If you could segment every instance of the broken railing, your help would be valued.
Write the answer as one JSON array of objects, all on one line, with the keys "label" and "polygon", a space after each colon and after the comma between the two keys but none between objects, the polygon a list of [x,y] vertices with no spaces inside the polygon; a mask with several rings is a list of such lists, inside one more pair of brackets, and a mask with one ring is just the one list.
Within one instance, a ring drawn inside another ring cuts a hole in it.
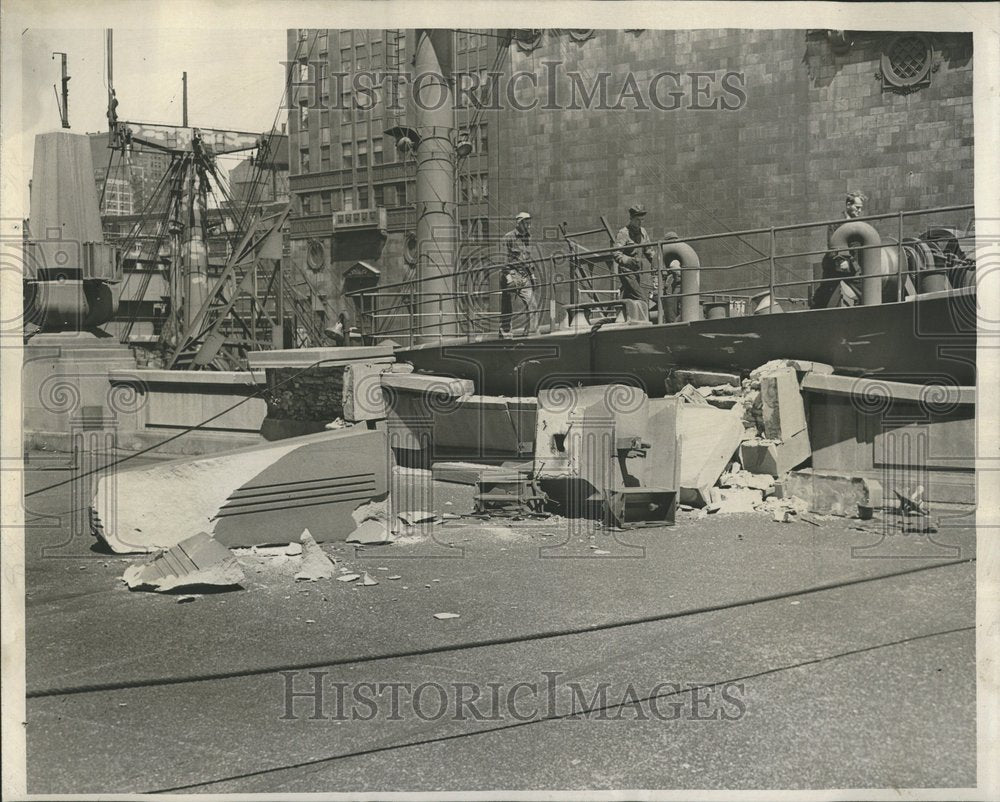
[{"label": "broken railing", "polygon": [[[947,229],[969,230],[970,225],[954,225],[960,214],[972,214],[974,205],[968,204],[866,216],[652,241],[642,244],[653,251],[652,266],[635,272],[652,286],[647,315],[652,322],[687,322],[705,317],[705,306],[713,310],[708,316],[731,316],[736,308],[754,314],[781,312],[781,302],[805,306],[820,286],[848,281],[862,283],[861,304],[901,301],[917,293],[950,288],[946,275],[963,264],[935,244],[953,238]],[[478,339],[500,330],[500,300],[505,290],[490,285],[504,267],[498,241],[496,251],[482,264],[467,264],[456,270],[345,293],[358,304],[360,333],[366,343],[390,339],[407,345],[453,338]],[[575,237],[611,233],[606,226],[540,243],[554,252],[529,260],[533,277],[534,307],[528,328],[539,334],[573,328],[574,314],[582,314],[588,325],[621,321],[625,307],[613,258],[619,247],[585,247]],[[733,255],[732,240],[755,253],[752,257],[722,264],[664,264],[664,246],[677,253],[679,244],[700,255],[721,245]],[[835,248],[827,241],[829,232],[847,223],[892,224],[893,235],[879,236],[879,242]],[[814,274],[824,256],[834,250],[848,250],[867,265],[864,275],[820,277]],[[735,270],[757,269],[760,280],[704,289]],[[895,251],[893,272],[885,272],[882,262],[863,256],[868,250]],[[824,247],[807,249],[795,243],[822,230]],[[937,222],[914,227],[915,219],[930,215],[951,217],[951,226]],[[679,292],[665,287],[672,273],[681,275]],[[779,240],[787,235],[793,239],[788,251],[779,247]],[[432,281],[439,288],[443,282],[451,286],[451,291],[427,290]],[[528,313],[517,307],[512,317],[522,321]],[[939,235],[916,239],[916,234],[938,231]],[[887,279],[893,283],[886,298],[882,286]],[[600,314],[595,322],[588,313],[595,310]],[[750,241],[760,237],[760,248]]]}]

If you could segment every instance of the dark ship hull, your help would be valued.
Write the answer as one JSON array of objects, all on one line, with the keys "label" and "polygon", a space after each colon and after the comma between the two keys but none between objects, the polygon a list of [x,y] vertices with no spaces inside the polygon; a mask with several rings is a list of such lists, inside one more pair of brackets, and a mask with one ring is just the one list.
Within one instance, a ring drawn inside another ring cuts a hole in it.
[{"label": "dark ship hull", "polygon": [[594,384],[625,382],[640,385],[651,397],[664,395],[664,380],[675,367],[747,371],[778,357],[830,363],[838,373],[910,382],[969,386],[976,382],[976,296],[974,288],[927,295],[908,301],[870,306],[793,311],[779,314],[716,319],[659,325],[609,324],[581,332],[561,332],[517,339],[459,339],[397,349],[397,359],[411,362],[417,371],[472,379],[478,392],[491,395],[530,396],[549,383]]}]

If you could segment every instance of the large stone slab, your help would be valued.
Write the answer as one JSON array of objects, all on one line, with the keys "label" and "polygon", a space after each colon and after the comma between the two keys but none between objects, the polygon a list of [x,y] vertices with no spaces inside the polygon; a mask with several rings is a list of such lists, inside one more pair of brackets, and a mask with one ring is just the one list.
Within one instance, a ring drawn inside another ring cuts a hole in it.
[{"label": "large stone slab", "polygon": [[180,459],[150,467],[121,471],[99,479],[90,511],[93,532],[117,552],[144,552],[166,549],[203,530],[228,547],[291,542],[307,527],[319,541],[344,539],[357,527],[351,513],[359,506],[385,496],[388,481],[387,454],[384,432],[356,428],[329,432],[197,458]]}]

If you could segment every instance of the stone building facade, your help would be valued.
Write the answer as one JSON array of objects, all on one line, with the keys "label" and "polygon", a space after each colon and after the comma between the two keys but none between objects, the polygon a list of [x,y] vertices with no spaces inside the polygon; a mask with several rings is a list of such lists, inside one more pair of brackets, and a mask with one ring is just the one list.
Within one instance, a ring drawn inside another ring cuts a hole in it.
[{"label": "stone building facade", "polygon": [[[804,30],[556,30],[497,31],[457,32],[455,71],[470,76],[499,73],[480,113],[456,110],[456,130],[465,134],[471,121],[483,123],[483,131],[469,131],[475,152],[459,165],[457,200],[467,266],[498,261],[496,242],[519,210],[532,212],[540,256],[565,251],[559,227],[574,231],[600,227],[603,215],[613,231],[625,223],[629,204],[642,201],[649,210],[645,225],[654,239],[672,230],[684,239],[759,229],[756,233],[693,242],[704,266],[703,288],[751,293],[767,285],[772,235],[776,247],[775,281],[810,280],[820,255],[780,256],[824,249],[828,227],[770,232],[770,228],[839,219],[847,190],[868,195],[867,215],[973,203],[972,38],[970,34]],[[292,261],[302,267],[303,281],[324,316],[359,312],[343,294],[352,287],[388,285],[412,277],[414,163],[378,134],[392,123],[383,106],[364,114],[291,108]],[[306,55],[348,71],[377,64],[406,70],[410,57],[407,31],[289,31],[289,62]],[[385,230],[376,223],[334,234],[331,216],[338,210],[385,208]],[[966,226],[973,214],[966,210],[905,218],[902,236],[913,236],[933,225]],[[496,277],[478,277],[458,286],[497,290]],[[876,223],[884,238],[898,235],[899,218]],[[802,298],[809,290],[804,283],[777,293]],[[593,235],[583,240],[590,247],[607,247],[608,237]],[[333,91],[330,81],[318,84],[322,107]]]}]

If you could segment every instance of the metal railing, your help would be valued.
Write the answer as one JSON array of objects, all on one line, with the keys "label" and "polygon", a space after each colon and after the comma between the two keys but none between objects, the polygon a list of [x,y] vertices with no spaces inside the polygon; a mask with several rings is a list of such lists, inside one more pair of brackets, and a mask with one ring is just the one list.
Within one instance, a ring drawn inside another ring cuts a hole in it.
[{"label": "metal railing", "polygon": [[[853,254],[872,249],[896,248],[896,275],[880,274],[879,279],[895,278],[896,302],[904,300],[904,281],[913,271],[906,253],[917,241],[904,238],[904,223],[917,217],[973,212],[973,204],[967,204],[865,216],[750,229],[641,243],[653,251],[653,266],[630,273],[637,276],[650,276],[653,292],[649,305],[659,323],[665,320],[665,302],[680,304],[683,297],[770,297],[770,304],[759,313],[775,312],[776,301],[803,301],[811,294],[808,290],[830,283],[862,279],[861,275],[783,279],[784,261],[826,256],[832,248],[778,250],[778,236],[832,228],[851,222],[893,221],[895,238],[871,246],[850,246]],[[493,297],[502,297],[506,289],[458,289],[458,284],[488,283],[491,274],[507,267],[496,260],[455,270],[344,293],[347,298],[355,299],[361,311],[359,318],[360,332],[366,343],[390,338],[408,345],[436,340],[481,339],[503,315]],[[544,329],[540,322],[548,314],[548,332],[556,332],[560,308],[572,310],[578,306],[621,308],[617,273],[611,267],[616,246],[586,249],[567,237],[566,241],[546,240],[542,243],[562,248],[554,253],[525,261],[533,275],[535,330]],[[736,270],[763,266],[766,275],[755,283],[685,292],[665,292],[665,282],[672,269],[663,263],[662,246],[682,242],[698,250],[698,246],[733,238],[743,240],[766,235],[766,250],[750,246],[759,257],[722,265],[681,266],[680,270],[698,270],[704,276],[725,275]],[[573,304],[581,293],[609,295],[609,300]],[[421,290],[432,282],[449,282],[456,288],[451,292]],[[579,269],[582,263],[609,266],[607,273],[589,274]],[[557,294],[564,291],[571,303],[557,302]],[[797,297],[787,293],[803,287],[807,295]],[[932,272],[948,269],[937,264]],[[563,268],[569,268],[570,277],[563,276]],[[522,310],[513,314],[523,317],[528,313]],[[594,229],[591,233],[603,233],[606,229]]]}]

